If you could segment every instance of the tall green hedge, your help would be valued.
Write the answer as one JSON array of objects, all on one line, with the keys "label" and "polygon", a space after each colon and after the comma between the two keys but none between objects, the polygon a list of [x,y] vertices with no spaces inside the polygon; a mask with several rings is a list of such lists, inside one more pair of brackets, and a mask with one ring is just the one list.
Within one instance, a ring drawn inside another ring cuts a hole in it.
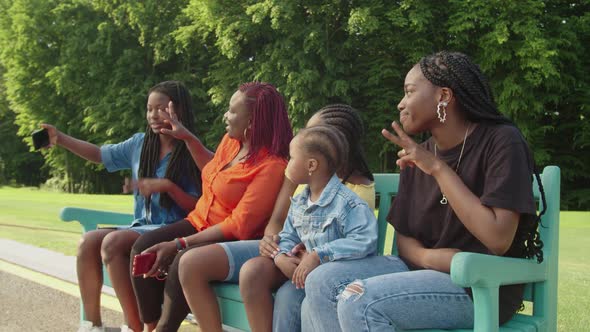
[{"label": "tall green hedge", "polygon": [[[23,140],[30,144],[28,134],[42,122],[51,122],[67,133],[100,144],[120,141],[145,128],[144,110],[147,90],[157,82],[169,79],[182,79],[193,93],[197,118],[197,131],[209,146],[214,147],[223,131],[220,118],[239,82],[258,80],[273,82],[287,98],[293,125],[298,128],[320,106],[334,102],[347,102],[361,111],[367,127],[365,146],[374,171],[393,171],[395,166],[395,148],[380,137],[380,130],[398,117],[397,110],[405,74],[420,57],[444,48],[468,53],[482,68],[491,81],[499,108],[517,123],[529,141],[539,166],[554,164],[561,166],[564,184],[562,199],[564,209],[590,209],[590,56],[590,1],[548,1],[452,0],[448,1],[308,0],[289,1],[169,0],[122,1],[104,0],[0,0],[0,119],[15,122],[19,136],[9,133],[1,122],[2,145]],[[101,166],[91,165],[58,148],[44,154],[46,168],[51,176],[63,179],[68,190],[118,192],[120,176],[107,177]],[[29,152],[1,149],[0,163]],[[7,172],[0,165],[0,181],[7,181]],[[114,185],[98,185],[106,180]]]}]

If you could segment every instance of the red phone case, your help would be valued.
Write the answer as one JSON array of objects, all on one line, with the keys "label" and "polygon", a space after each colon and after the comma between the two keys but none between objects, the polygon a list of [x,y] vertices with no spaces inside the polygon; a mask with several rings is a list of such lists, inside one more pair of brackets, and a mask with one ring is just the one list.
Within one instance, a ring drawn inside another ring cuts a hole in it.
[{"label": "red phone case", "polygon": [[149,253],[139,254],[134,256],[133,261],[132,273],[134,277],[140,276],[146,273],[150,270],[154,263],[156,259],[156,253],[150,252]]}]

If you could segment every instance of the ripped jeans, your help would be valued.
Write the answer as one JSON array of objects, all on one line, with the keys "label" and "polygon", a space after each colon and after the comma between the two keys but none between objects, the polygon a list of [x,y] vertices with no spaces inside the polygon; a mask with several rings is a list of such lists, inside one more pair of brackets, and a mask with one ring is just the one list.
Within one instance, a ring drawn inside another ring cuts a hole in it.
[{"label": "ripped jeans", "polygon": [[[334,262],[320,266],[309,275],[306,284],[306,295],[302,307],[302,331],[396,331],[408,329],[439,328],[445,329],[458,328],[471,328],[473,324],[473,304],[471,299],[462,288],[453,284],[448,274],[430,270],[409,271],[403,261],[396,256],[374,256],[359,260]],[[345,289],[352,282],[353,287]]]}]

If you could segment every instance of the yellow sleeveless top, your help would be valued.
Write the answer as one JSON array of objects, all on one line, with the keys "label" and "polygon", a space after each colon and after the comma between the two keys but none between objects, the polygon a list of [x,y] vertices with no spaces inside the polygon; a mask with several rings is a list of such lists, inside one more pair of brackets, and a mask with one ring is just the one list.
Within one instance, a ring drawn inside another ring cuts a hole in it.
[{"label": "yellow sleeveless top", "polygon": [[[371,209],[375,209],[375,186],[374,182],[368,185],[362,184],[353,184],[345,181],[344,185],[354,192],[362,199],[366,202]],[[294,196],[300,193],[305,189],[306,185],[299,185],[296,189],[293,195]]]}]

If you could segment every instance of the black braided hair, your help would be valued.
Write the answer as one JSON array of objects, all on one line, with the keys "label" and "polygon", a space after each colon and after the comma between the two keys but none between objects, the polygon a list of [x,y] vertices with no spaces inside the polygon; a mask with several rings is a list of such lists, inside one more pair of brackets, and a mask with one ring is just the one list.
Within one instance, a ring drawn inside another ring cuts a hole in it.
[{"label": "black braided hair", "polygon": [[349,147],[344,135],[341,131],[335,130],[331,127],[323,125],[319,125],[300,130],[297,135],[301,140],[303,150],[310,154],[319,154],[326,160],[329,172],[334,173],[340,168],[340,165],[347,163],[348,153]]},{"label": "black braided hair", "polygon": [[361,142],[361,140],[364,135],[364,130],[363,123],[357,111],[351,106],[344,104],[331,104],[320,109],[316,113],[321,120],[322,125],[332,126],[337,128],[344,136],[348,144],[348,162],[342,165],[341,170],[342,180],[343,184],[355,171],[373,181],[375,180],[366,160]]},{"label": "black braided hair", "polygon": [[[472,62],[470,58],[463,53],[443,51],[424,57],[418,62],[423,75],[433,84],[440,87],[448,87],[452,89],[460,108],[468,120],[475,123],[508,124],[516,127],[516,125],[498,110],[489,84],[478,65]],[[538,216],[522,215],[514,240],[506,255],[515,257],[536,258],[539,263],[543,261],[543,243],[540,238],[538,228],[541,217],[545,212],[546,200],[544,190],[536,166],[532,171],[536,179],[540,190],[543,209]]]},{"label": "black braided hair", "polygon": [[[184,178],[200,188],[201,184],[201,177],[200,172],[192,158],[184,142],[175,140],[171,157],[166,169],[165,177],[180,186],[183,179]],[[155,92],[168,96],[175,106],[175,111],[179,121],[190,131],[194,133],[194,119],[192,107],[192,100],[189,92],[182,82],[176,81],[165,81],[155,85],[149,90],[148,95]],[[150,178],[155,177],[157,167],[159,162],[160,146],[160,142],[159,135],[153,132],[148,124],[142,146],[138,176],[140,178]],[[160,193],[160,205],[167,209],[172,207],[173,201],[167,193]]]}]

